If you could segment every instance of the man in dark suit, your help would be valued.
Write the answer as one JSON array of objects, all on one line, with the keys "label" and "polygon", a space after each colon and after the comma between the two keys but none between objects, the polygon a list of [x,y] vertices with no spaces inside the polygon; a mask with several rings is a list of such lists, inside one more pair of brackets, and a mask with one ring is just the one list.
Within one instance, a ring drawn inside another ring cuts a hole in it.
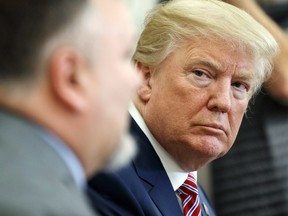
[{"label": "man in dark suit", "polygon": [[190,215],[215,215],[213,209],[200,185],[196,183],[198,169],[215,159],[225,155],[232,145],[234,141],[250,99],[270,73],[271,69],[271,62],[277,51],[277,44],[270,33],[245,12],[224,2],[212,0],[207,1],[199,0],[176,0],[157,7],[149,14],[143,31],[140,37],[133,59],[137,68],[144,78],[144,82],[139,88],[131,106],[130,111],[132,118],[131,132],[137,140],[139,148],[138,155],[128,167],[113,173],[104,173],[93,178],[90,182],[90,189],[101,194],[114,203],[116,207],[126,211],[133,215],[163,215],[167,216]]},{"label": "man in dark suit", "polygon": [[[131,66],[131,60],[127,54],[133,46],[134,33],[126,10],[120,1],[106,0],[10,0],[0,2],[0,141],[0,216],[40,216],[44,215],[65,216],[90,216],[95,215],[85,195],[86,185],[85,178],[102,169],[120,164],[114,158],[119,158],[117,151],[127,145],[119,145],[121,139],[129,138],[127,131],[129,118],[127,109],[133,92],[139,83],[140,79]],[[129,158],[130,153],[124,150],[124,157]],[[108,201],[99,198],[99,205]],[[134,146],[128,143],[129,150]]]}]

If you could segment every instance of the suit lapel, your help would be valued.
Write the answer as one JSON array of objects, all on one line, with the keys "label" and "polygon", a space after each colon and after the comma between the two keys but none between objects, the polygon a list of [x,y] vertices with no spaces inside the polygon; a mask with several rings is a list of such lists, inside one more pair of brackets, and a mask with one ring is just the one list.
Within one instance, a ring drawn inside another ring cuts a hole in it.
[{"label": "suit lapel", "polygon": [[171,215],[175,216],[179,215],[183,215],[179,204],[174,191],[168,177],[162,164],[159,158],[148,139],[133,119],[132,118],[131,127],[131,133],[133,134],[137,141],[140,153],[137,158],[133,161],[137,173],[139,177],[142,181],[145,188],[149,194],[151,198],[163,216],[164,215]]}]

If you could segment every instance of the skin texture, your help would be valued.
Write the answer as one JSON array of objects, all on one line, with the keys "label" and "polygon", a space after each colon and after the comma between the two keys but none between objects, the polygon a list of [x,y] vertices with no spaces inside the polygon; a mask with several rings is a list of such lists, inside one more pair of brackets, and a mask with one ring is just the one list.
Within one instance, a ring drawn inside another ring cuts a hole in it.
[{"label": "skin texture", "polygon": [[138,109],[142,115],[149,129],[163,148],[171,155],[184,170],[189,171],[197,170],[207,163],[215,159],[224,155],[231,147],[234,141],[238,131],[249,100],[252,93],[250,89],[253,84],[253,74],[255,70],[251,57],[245,49],[238,47],[236,53],[229,45],[226,41],[216,40],[212,42],[206,39],[197,41],[187,41],[160,64],[157,69],[145,66],[138,62],[137,65],[144,77],[145,81],[138,91],[138,97],[135,101]]}]

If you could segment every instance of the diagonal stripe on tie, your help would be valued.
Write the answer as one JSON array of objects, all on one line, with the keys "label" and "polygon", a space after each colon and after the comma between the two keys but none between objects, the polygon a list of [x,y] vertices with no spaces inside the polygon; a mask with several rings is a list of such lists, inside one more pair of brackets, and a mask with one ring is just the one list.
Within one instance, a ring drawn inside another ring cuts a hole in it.
[{"label": "diagonal stripe on tie", "polygon": [[178,193],[182,201],[182,206],[184,215],[187,216],[199,216],[201,213],[200,201],[199,200],[197,184],[195,179],[193,175],[189,173],[188,177],[184,183],[177,189],[177,193]]}]

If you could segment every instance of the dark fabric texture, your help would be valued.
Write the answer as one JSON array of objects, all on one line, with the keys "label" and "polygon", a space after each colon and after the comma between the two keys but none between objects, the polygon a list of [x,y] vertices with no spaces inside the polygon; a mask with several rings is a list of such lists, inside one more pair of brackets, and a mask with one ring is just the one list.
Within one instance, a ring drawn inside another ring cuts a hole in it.
[{"label": "dark fabric texture", "polygon": [[[113,173],[103,173],[96,176],[89,182],[90,189],[98,193],[107,200],[128,213],[136,216],[182,216],[183,214],[169,179],[163,167],[159,158],[147,138],[135,122],[136,121],[132,120],[131,129],[131,133],[136,138],[139,150],[138,154],[131,164],[123,169]],[[200,185],[198,185],[201,205],[204,210],[202,212],[202,216],[208,215],[207,212],[211,216],[215,215],[212,207],[205,193]],[[119,215],[125,215],[120,212]],[[92,204],[94,201],[92,197]]]}]

